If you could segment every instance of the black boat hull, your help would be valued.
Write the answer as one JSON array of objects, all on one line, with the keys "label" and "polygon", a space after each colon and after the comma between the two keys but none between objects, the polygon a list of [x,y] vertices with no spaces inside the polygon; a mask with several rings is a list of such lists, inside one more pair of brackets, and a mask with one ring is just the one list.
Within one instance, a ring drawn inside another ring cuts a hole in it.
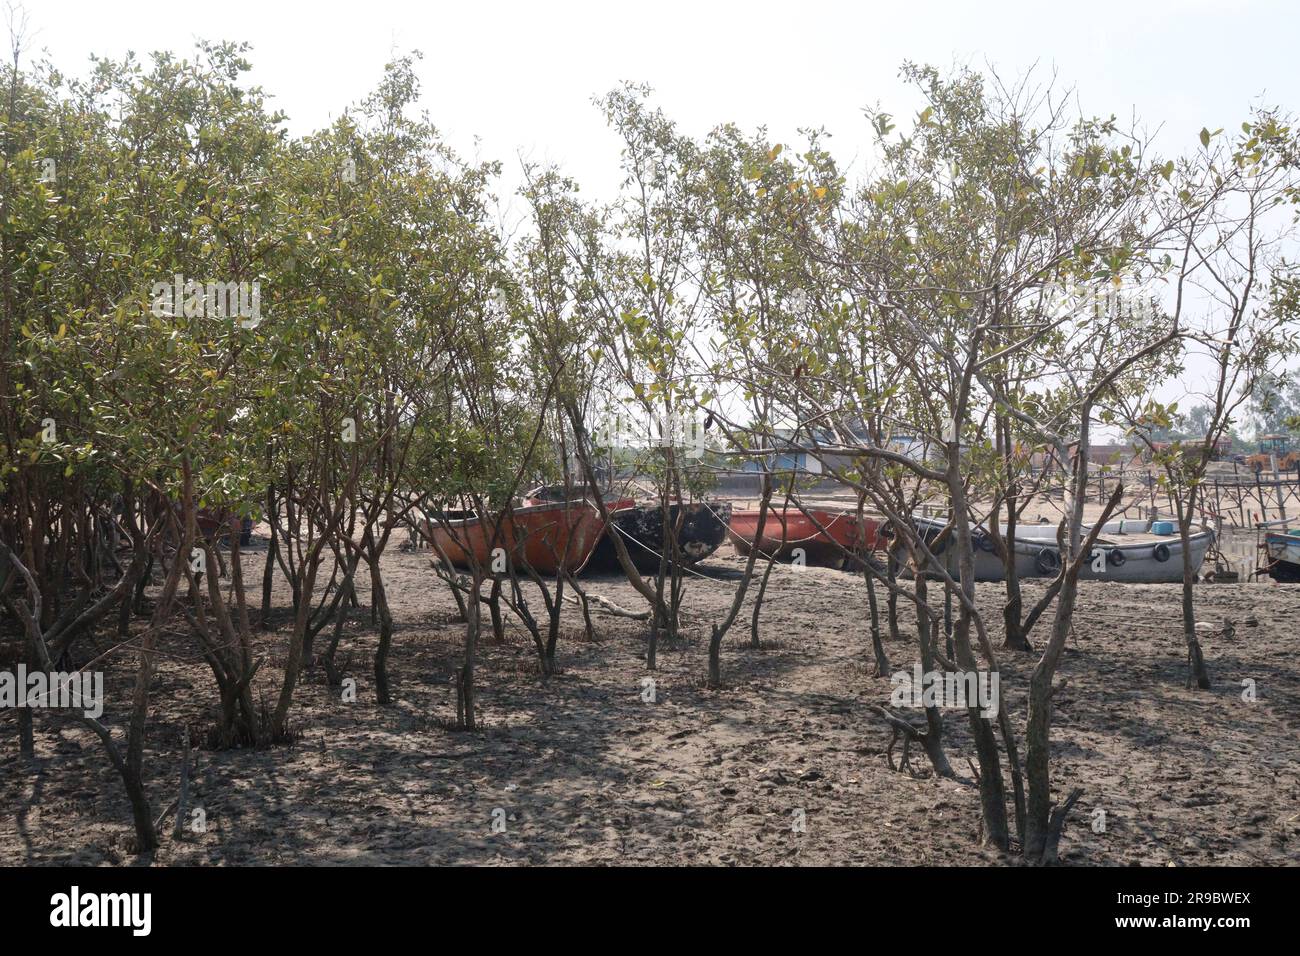
[{"label": "black boat hull", "polygon": [[[617,510],[611,517],[611,526],[597,546],[588,563],[587,571],[610,572],[621,570],[611,535],[620,535],[637,569],[644,574],[657,573],[660,567],[664,536],[662,508],[656,502]],[[725,539],[731,511],[731,503],[697,502],[687,504],[678,535],[677,561],[682,566],[690,566],[712,554]],[[677,523],[682,506],[675,504],[670,506],[670,522]]]},{"label": "black boat hull", "polygon": [[1300,583],[1300,565],[1286,561],[1278,560],[1273,562],[1267,567],[1267,574],[1275,581],[1281,583]]}]

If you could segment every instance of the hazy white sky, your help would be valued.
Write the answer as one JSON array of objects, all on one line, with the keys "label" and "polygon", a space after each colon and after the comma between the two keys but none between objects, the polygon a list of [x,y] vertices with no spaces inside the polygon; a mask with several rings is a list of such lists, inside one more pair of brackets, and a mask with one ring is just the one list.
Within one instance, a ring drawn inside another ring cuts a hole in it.
[{"label": "hazy white sky", "polygon": [[1294,48],[1300,32],[1300,4],[1283,0],[1092,0],[1088,3],[1020,2],[770,2],[766,0],[647,0],[639,3],[556,0],[443,3],[354,0],[317,2],[25,0],[36,49],[47,49],[61,69],[80,73],[89,55],[189,49],[194,38],[249,40],[257,78],[300,133],[322,125],[373,87],[392,52],[422,50],[423,103],[454,147],[467,156],[499,159],[514,168],[517,156],[560,162],[598,196],[614,187],[617,146],[590,99],[624,80],[649,82],[668,113],[695,134],[728,120],[747,128],[765,123],[778,139],[794,141],[798,127],[825,126],[841,164],[860,155],[867,140],[862,106],[877,103],[892,114],[908,114],[916,105],[897,78],[901,62],[992,64],[1011,78],[1035,64],[1075,88],[1086,111],[1137,115],[1152,128],[1163,125],[1162,152],[1191,148],[1201,126],[1235,128],[1254,99],[1300,109],[1300,77]]}]

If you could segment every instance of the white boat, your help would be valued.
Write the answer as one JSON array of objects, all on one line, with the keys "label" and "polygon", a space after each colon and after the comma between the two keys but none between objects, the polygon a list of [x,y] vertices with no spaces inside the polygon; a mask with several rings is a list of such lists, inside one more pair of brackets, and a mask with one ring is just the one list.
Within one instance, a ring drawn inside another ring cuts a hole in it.
[{"label": "white boat", "polygon": [[[1158,533],[1169,529],[1174,523],[1119,518],[1103,525],[1091,558],[1080,570],[1080,580],[1106,580],[1129,583],[1175,583],[1183,581],[1182,541],[1177,533]],[[1022,578],[1055,577],[1060,570],[1061,560],[1057,542],[1057,526],[1053,524],[1017,524],[1013,545],[1018,576]],[[992,538],[981,525],[973,529],[975,547],[975,579],[979,581],[1003,581],[1005,570],[1001,558],[995,553]],[[1193,575],[1198,572],[1214,539],[1214,531],[1202,528],[1189,535]],[[946,519],[913,515],[914,524],[927,540],[934,540],[946,525]],[[1000,533],[1005,535],[1006,527],[1000,525]]]},{"label": "white boat", "polygon": [[[976,581],[1002,581],[1005,575],[1003,562],[994,551],[992,540],[980,526],[973,530],[975,547],[974,566]],[[1052,555],[1058,562],[1050,568],[1038,568],[1039,555],[1044,549],[1044,544],[1036,541],[1019,541],[1015,543],[1016,567],[1020,578],[1038,577],[1055,574],[1055,568],[1059,568],[1059,557],[1053,549]],[[913,523],[937,558],[944,561],[952,541],[951,537],[943,544],[935,545],[939,535],[947,523],[945,519],[937,519],[914,514]],[[903,562],[897,566],[899,575],[909,576],[910,572]],[[891,549],[891,554],[897,554],[903,547],[896,543]],[[957,567],[955,561],[950,564],[950,573],[956,576]]]}]

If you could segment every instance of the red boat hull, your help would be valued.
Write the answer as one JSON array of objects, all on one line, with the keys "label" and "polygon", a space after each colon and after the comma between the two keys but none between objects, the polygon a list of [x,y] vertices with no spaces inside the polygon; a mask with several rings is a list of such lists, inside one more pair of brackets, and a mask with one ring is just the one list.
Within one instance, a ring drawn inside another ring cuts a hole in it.
[{"label": "red boat hull", "polygon": [[[795,549],[802,549],[805,564],[838,567],[846,559],[842,548],[858,554],[875,550],[880,521],[865,515],[860,518],[852,512],[807,509],[807,513],[796,508],[784,510],[768,510],[761,540],[757,544],[760,554],[785,559],[794,557]],[[757,538],[760,512],[755,510],[733,510],[728,529],[728,537],[739,555],[748,555]]]},{"label": "red boat hull", "polygon": [[493,550],[510,548],[510,559],[517,566],[527,563],[539,573],[553,575],[564,569],[576,574],[584,567],[605,529],[596,507],[584,501],[569,501],[516,508],[510,515],[501,516],[501,528],[498,535],[495,517],[485,522],[479,518],[457,519],[446,522],[424,518],[421,523],[424,535],[457,566],[469,569],[476,564],[487,573],[493,573]]},{"label": "red boat hull", "polygon": [[199,508],[196,512],[196,521],[197,529],[201,537],[209,542],[215,541],[232,533],[238,535],[240,531],[241,520],[239,515],[227,511],[223,521],[220,516],[221,512],[217,509],[211,508]]}]

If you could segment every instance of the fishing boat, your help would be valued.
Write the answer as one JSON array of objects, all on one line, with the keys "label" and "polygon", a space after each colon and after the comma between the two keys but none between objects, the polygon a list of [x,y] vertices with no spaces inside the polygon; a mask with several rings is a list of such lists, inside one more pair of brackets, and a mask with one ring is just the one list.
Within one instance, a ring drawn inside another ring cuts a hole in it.
[{"label": "fishing boat", "polygon": [[[643,573],[658,573],[664,546],[663,508],[659,501],[637,501],[630,497],[606,498],[607,509],[610,513],[610,529],[598,543],[586,567],[588,571],[611,572],[621,570],[612,535],[621,535],[629,555],[637,569]],[[669,504],[669,520],[675,526],[680,516],[681,524],[677,531],[677,564],[688,567],[713,554],[724,540],[731,515],[731,503],[702,501]],[[566,495],[573,495],[573,490],[562,486],[534,488],[525,498],[525,505],[565,500]]]},{"label": "fishing boat", "polygon": [[1263,570],[1275,581],[1287,583],[1300,583],[1300,531],[1295,530],[1267,531],[1263,545],[1267,564]]},{"label": "fishing boat", "polygon": [[805,564],[841,568],[847,561],[845,551],[857,554],[870,553],[876,546],[880,522],[876,518],[847,511],[791,507],[786,509],[769,509],[759,541],[760,509],[733,510],[726,534],[739,555],[747,556],[756,545],[761,555],[793,560],[799,550]]},{"label": "fishing boat", "polygon": [[420,522],[423,535],[455,565],[464,568],[479,567],[490,572],[494,570],[493,552],[502,549],[498,559],[508,553],[514,565],[527,564],[540,573],[554,575],[564,568],[574,574],[581,573],[605,529],[597,508],[588,501],[577,500],[526,505],[485,520],[474,512],[444,512],[437,516],[421,515]]},{"label": "fishing boat", "polygon": [[[620,568],[612,534],[620,535],[635,566],[643,573],[658,573],[664,546],[664,514],[660,502],[647,502],[621,508],[611,513],[610,530],[599,543],[588,566],[590,570],[612,571]],[[684,504],[670,503],[668,520],[676,530],[677,546],[675,560],[679,566],[689,567],[713,554],[726,538],[728,525],[732,515],[732,504],[723,502],[693,502]]]},{"label": "fishing boat", "polygon": [[[1091,559],[1082,565],[1079,576],[1083,580],[1105,580],[1129,583],[1178,583],[1183,579],[1182,543],[1173,522],[1125,518],[1108,522],[1102,526]],[[1054,577],[1059,573],[1061,562],[1057,541],[1057,526],[1053,524],[1017,525],[1013,545],[1017,573],[1020,578]],[[973,529],[975,581],[1002,581],[1005,575],[1003,561],[996,553],[992,537],[982,525]],[[952,542],[951,534],[941,542],[940,536],[947,523],[946,519],[913,515],[913,523],[937,557],[947,552]],[[1193,575],[1198,572],[1214,539],[1214,532],[1208,528],[1192,532],[1189,539]],[[999,533],[1005,536],[1006,526],[1000,526]]]},{"label": "fishing boat", "polygon": [[[1055,574],[1059,567],[1059,553],[1052,546],[1050,556],[1041,553],[1055,542],[1040,542],[1020,539],[1025,526],[1018,526],[1014,550],[1018,578],[1038,577]],[[1002,559],[995,553],[992,540],[981,526],[972,532],[975,546],[974,567],[975,581],[1002,581],[1005,575]],[[912,520],[914,526],[926,545],[936,557],[942,559],[948,552],[952,538],[951,533],[945,538],[942,534],[947,525],[946,519],[936,519],[914,513]],[[890,547],[890,554],[896,573],[905,577],[910,576],[910,569],[905,558],[906,550],[901,542],[894,542]],[[1055,531],[1055,526],[1050,526],[1050,530]]]}]

